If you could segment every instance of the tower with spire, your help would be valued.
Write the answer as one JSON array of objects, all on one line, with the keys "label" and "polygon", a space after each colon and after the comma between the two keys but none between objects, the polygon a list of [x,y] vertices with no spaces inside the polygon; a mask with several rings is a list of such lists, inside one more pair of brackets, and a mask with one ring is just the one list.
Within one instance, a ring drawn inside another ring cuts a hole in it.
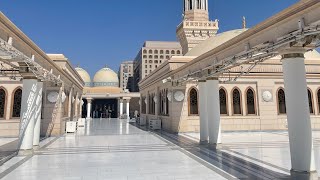
[{"label": "tower with spire", "polygon": [[213,21],[209,21],[208,0],[183,0],[183,20],[181,24],[177,28],[176,33],[182,47],[183,54],[185,54],[191,49],[203,41],[213,36],[215,36],[219,28],[217,20]]}]

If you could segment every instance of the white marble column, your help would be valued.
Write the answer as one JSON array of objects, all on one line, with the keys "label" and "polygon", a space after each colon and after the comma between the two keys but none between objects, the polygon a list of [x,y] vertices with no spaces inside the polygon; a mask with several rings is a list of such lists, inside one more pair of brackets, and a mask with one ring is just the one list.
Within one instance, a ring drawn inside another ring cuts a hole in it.
[{"label": "white marble column", "polygon": [[123,99],[120,99],[120,119],[122,117],[123,113]]},{"label": "white marble column", "polygon": [[312,137],[312,132],[308,99],[307,88],[306,75],[306,71],[304,61],[304,57],[305,49],[292,48],[282,52],[282,64],[284,76],[284,81],[288,122],[289,139],[291,156],[292,172],[311,172],[316,171]]},{"label": "white marble column", "polygon": [[130,119],[130,99],[126,99],[126,109],[127,119]]},{"label": "white marble column", "polygon": [[34,133],[33,142],[33,146],[39,146],[40,140],[41,121],[42,101],[42,96],[43,82],[38,82],[37,87],[38,85],[39,90],[38,95],[36,100],[36,104],[37,108],[35,111],[35,122]]},{"label": "white marble column", "polygon": [[207,107],[207,96],[206,81],[204,80],[199,80],[199,99],[200,107],[199,105],[200,113],[200,144],[204,144],[208,143],[208,124]]},{"label": "white marble column", "polygon": [[209,78],[211,79],[207,79],[206,85],[207,93],[207,111],[209,138],[209,144],[215,147],[220,144],[221,144],[221,133],[220,114],[220,107],[219,88],[219,80],[216,78]]},{"label": "white marble column", "polygon": [[92,99],[87,99],[87,119],[91,119],[91,115],[92,105]]},{"label": "white marble column", "polygon": [[19,141],[20,145],[20,152],[27,151],[32,151],[33,147],[34,132],[35,128],[36,116],[36,112],[39,108],[37,105],[43,104],[41,103],[37,103],[37,101],[42,101],[41,96],[42,96],[42,92],[40,93],[42,90],[41,84],[39,84],[37,79],[23,79],[22,99],[21,104],[21,109],[20,120],[21,118],[20,127]]}]

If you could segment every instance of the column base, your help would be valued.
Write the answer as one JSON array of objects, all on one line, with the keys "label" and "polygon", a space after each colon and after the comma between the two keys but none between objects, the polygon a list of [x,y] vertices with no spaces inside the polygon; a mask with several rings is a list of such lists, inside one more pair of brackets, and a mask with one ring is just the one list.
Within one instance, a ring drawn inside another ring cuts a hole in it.
[{"label": "column base", "polygon": [[34,145],[33,148],[33,150],[39,150],[40,148],[40,146],[38,145]]},{"label": "column base", "polygon": [[206,145],[210,142],[207,140],[200,140],[199,143],[201,145]]},{"label": "column base", "polygon": [[214,149],[218,149],[222,148],[222,144],[215,144],[209,143],[208,146],[209,148]]},{"label": "column base", "polygon": [[291,176],[291,179],[296,180],[318,180],[318,175],[317,171],[314,171],[308,172],[293,170],[293,168],[290,172]]},{"label": "column base", "polygon": [[18,156],[26,156],[33,155],[34,151],[33,149],[29,150],[20,150],[19,149]]}]

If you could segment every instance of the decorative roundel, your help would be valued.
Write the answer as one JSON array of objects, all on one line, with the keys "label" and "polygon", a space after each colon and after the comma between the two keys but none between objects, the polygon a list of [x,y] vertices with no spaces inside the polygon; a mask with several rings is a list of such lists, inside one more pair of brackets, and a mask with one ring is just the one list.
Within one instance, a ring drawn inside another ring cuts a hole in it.
[{"label": "decorative roundel", "polygon": [[171,102],[172,100],[172,93],[170,91],[167,95],[168,100]]},{"label": "decorative roundel", "polygon": [[155,96],[153,99],[153,100],[156,104],[158,102],[158,98]]},{"label": "decorative roundel", "polygon": [[57,102],[59,95],[59,93],[54,91],[53,91],[49,93],[48,92],[47,99],[50,103],[54,103]]},{"label": "decorative roundel", "polygon": [[146,97],[144,101],[146,105],[147,103],[148,105],[147,101],[148,102]]},{"label": "decorative roundel", "polygon": [[263,92],[262,96],[264,101],[266,102],[270,102],[272,99],[272,93],[269,91],[267,90]]},{"label": "decorative roundel", "polygon": [[176,91],[174,94],[174,99],[179,102],[183,101],[185,96],[184,97],[184,93],[181,91]]},{"label": "decorative roundel", "polygon": [[62,103],[64,103],[66,99],[66,95],[65,92],[63,92],[61,97]]}]

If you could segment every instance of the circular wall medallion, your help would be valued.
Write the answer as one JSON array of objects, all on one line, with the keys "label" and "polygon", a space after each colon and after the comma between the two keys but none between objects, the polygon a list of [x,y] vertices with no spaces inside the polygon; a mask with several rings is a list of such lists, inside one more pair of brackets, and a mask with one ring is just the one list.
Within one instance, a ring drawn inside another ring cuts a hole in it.
[{"label": "circular wall medallion", "polygon": [[54,103],[57,102],[59,94],[58,92],[53,92],[55,91],[51,92],[47,95],[47,99],[50,103]]},{"label": "circular wall medallion", "polygon": [[172,93],[170,91],[167,95],[168,100],[171,102],[172,100]]},{"label": "circular wall medallion", "polygon": [[144,101],[146,105],[147,103],[148,105],[147,101],[148,102],[146,97]]},{"label": "circular wall medallion", "polygon": [[156,104],[158,102],[158,98],[155,96],[153,99]]},{"label": "circular wall medallion", "polygon": [[264,91],[262,95],[264,101],[266,102],[270,102],[272,99],[272,93],[271,92],[267,90],[268,91]]},{"label": "circular wall medallion", "polygon": [[62,100],[61,98],[62,102],[63,103],[64,103],[66,99],[66,95],[64,91],[62,94],[62,98],[61,96]]},{"label": "circular wall medallion", "polygon": [[174,94],[174,99],[179,102],[183,101],[185,96],[184,97],[184,93],[181,91],[176,91]]}]

